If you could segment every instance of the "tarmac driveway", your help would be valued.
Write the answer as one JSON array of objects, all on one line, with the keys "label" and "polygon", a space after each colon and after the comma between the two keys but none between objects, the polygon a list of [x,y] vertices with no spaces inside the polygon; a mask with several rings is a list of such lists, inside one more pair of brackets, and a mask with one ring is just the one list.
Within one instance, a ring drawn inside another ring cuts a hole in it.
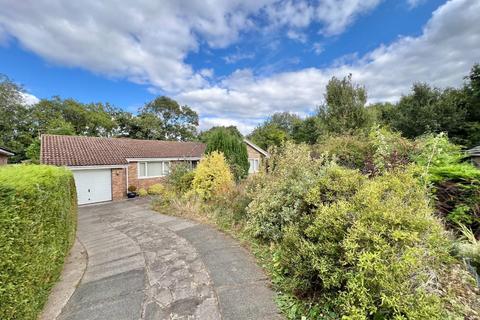
[{"label": "tarmac driveway", "polygon": [[281,319],[274,302],[274,294],[268,287],[267,279],[248,252],[232,239],[210,227],[190,221],[160,214],[149,209],[147,201],[124,201],[79,208],[78,238],[85,248],[88,255],[87,268],[78,286],[57,319],[136,319]]}]

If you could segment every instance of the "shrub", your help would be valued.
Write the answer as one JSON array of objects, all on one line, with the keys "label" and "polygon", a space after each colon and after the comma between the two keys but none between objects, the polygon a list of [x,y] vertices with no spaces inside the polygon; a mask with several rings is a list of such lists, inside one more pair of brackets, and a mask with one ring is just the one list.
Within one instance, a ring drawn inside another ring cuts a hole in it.
[{"label": "shrub", "polygon": [[368,140],[368,137],[362,134],[356,135],[346,135],[330,136],[325,138],[314,147],[314,151],[319,154],[326,154],[334,156],[336,159],[338,164],[353,169],[362,169],[368,156],[373,152],[372,147]]},{"label": "shrub", "polygon": [[65,169],[49,166],[27,165],[16,165],[0,167],[0,242],[1,246],[0,255],[0,319],[36,319],[48,296],[50,289],[57,279],[62,269],[65,257],[74,240],[76,225],[77,202],[74,182],[72,173]]},{"label": "shrub", "polygon": [[204,209],[204,211],[209,211],[215,220],[216,223],[225,229],[240,228],[246,221],[247,217],[247,213],[246,209],[251,200],[250,196],[246,193],[246,186],[250,181],[241,181],[243,182],[224,190],[223,192],[215,194]]},{"label": "shrub", "polygon": [[154,184],[149,187],[148,187],[147,191],[149,195],[160,195],[164,192],[165,188],[165,186],[161,184],[157,183],[159,184]]},{"label": "shrub", "polygon": [[464,224],[471,229],[477,237],[480,236],[480,170],[468,162],[464,162],[465,156],[460,147],[450,142],[445,134],[440,134],[436,135],[426,135],[416,140],[419,147],[419,151],[415,156],[415,162],[424,167],[424,180],[433,184],[432,190],[435,196],[436,213],[443,218],[444,218],[448,227],[454,230],[459,234],[462,233],[458,229],[458,223]]},{"label": "shrub", "polygon": [[180,163],[173,166],[167,178],[168,184],[172,186],[176,191],[181,193],[185,193],[190,190],[191,190],[192,186],[192,182],[195,174],[188,164]]},{"label": "shrub", "polygon": [[144,188],[140,188],[138,192],[138,194],[140,197],[144,197],[148,195],[148,191]]},{"label": "shrub", "polygon": [[249,219],[247,227],[253,236],[268,241],[277,241],[281,239],[283,229],[286,225],[298,222],[309,213],[309,204],[304,200],[309,189],[313,187],[318,178],[323,163],[323,159],[312,159],[308,145],[296,145],[288,142],[283,148],[273,148],[269,161],[268,174],[259,175],[259,184],[251,190],[252,201],[247,208]]},{"label": "shrub", "polygon": [[[425,192],[411,172],[388,173],[370,180],[358,179],[348,180],[348,170],[341,174],[342,169],[334,168],[335,175],[344,177],[333,182],[346,186],[333,188],[345,191],[338,196],[324,198],[324,192],[319,192],[318,186],[309,193],[310,201],[316,200],[317,208],[310,225],[305,228],[289,226],[280,245],[278,262],[285,277],[285,286],[298,295],[311,298],[345,319],[436,319],[444,317],[441,298],[435,293],[437,281],[433,277],[447,261],[450,244],[439,222],[434,219],[428,206]],[[322,183],[322,188],[330,186]]]},{"label": "shrub", "polygon": [[228,188],[233,184],[233,176],[227,163],[222,153],[214,151],[201,160],[195,171],[195,175],[192,184],[193,189],[202,199],[207,200],[211,198],[215,194],[223,189]]},{"label": "shrub", "polygon": [[480,240],[477,240],[471,229],[468,228],[461,224],[460,223],[460,228],[462,232],[462,236],[457,243],[456,248],[460,257],[467,259],[472,266],[475,270],[474,271],[480,286]]},{"label": "shrub", "polygon": [[162,186],[161,190],[155,190],[159,193],[154,193],[155,195],[159,195],[159,197],[156,197],[153,201],[153,205],[158,211],[165,212],[166,209],[169,209],[169,207],[173,201],[180,198],[181,196],[174,191],[171,187],[167,185],[167,187]]},{"label": "shrub", "polygon": [[367,158],[362,171],[368,175],[372,176],[383,173],[387,171],[396,169],[404,166],[411,162],[412,153],[415,153],[415,145],[409,140],[402,137],[399,133],[391,131],[387,129],[376,126],[371,129],[369,135],[369,141],[372,147],[373,152]]},{"label": "shrub", "polygon": [[415,144],[407,139],[402,138],[400,134],[381,127],[373,127],[370,131],[368,135],[360,132],[355,135],[349,135],[329,136],[322,141],[314,148],[315,152],[319,154],[326,153],[333,156],[338,164],[350,168],[360,169],[362,172],[372,176],[384,173],[385,171],[392,170],[405,165],[411,162],[411,157],[416,152]]},{"label": "shrub", "polygon": [[137,189],[137,187],[133,185],[131,185],[128,187],[128,191],[131,192],[135,192]]}]

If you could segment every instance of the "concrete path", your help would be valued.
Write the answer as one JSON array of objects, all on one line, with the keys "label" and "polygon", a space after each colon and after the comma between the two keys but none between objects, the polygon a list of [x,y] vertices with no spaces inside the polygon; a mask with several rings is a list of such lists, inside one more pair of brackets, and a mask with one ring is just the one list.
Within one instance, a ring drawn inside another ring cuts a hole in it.
[{"label": "concrete path", "polygon": [[65,320],[124,319],[281,319],[274,302],[274,294],[268,287],[267,279],[248,252],[229,237],[208,226],[183,219],[162,215],[151,210],[147,201],[124,201],[80,208],[79,215],[78,237],[88,253],[87,267],[80,283],[57,319]]}]

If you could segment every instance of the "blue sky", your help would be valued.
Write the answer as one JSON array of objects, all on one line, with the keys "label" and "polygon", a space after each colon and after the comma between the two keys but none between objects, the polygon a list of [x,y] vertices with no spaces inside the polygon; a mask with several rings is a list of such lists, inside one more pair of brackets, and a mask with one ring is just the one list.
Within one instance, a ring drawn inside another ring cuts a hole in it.
[{"label": "blue sky", "polygon": [[325,84],[333,76],[342,77],[352,72],[354,81],[366,86],[370,101],[394,101],[407,92],[414,81],[426,81],[440,87],[458,86],[474,62],[480,62],[480,1],[466,0],[343,0],[295,1],[274,0],[228,1],[147,1],[118,8],[115,1],[50,2],[46,0],[28,1],[0,0],[0,22],[0,71],[24,86],[28,93],[38,98],[48,98],[55,95],[74,98],[84,102],[108,102],[132,112],[157,95],[168,95],[194,108],[200,115],[202,129],[215,125],[236,125],[245,133],[276,111],[289,111],[304,115],[311,113],[318,104],[322,103]]}]

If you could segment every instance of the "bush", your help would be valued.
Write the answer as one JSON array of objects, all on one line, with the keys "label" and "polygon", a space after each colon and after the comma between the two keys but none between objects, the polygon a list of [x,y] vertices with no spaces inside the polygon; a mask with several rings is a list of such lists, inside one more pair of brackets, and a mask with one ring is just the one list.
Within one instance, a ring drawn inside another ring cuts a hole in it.
[{"label": "bush", "polygon": [[48,297],[49,291],[57,279],[62,269],[65,257],[74,241],[76,225],[77,201],[75,187],[72,173],[65,169],[49,166],[27,165],[16,165],[0,167],[0,242],[1,246],[0,255],[0,319],[36,319]]},{"label": "bush", "polygon": [[[309,194],[310,201],[314,201],[318,207],[309,226],[300,228],[292,225],[287,228],[280,246],[278,263],[285,277],[285,286],[298,295],[313,299],[340,316],[351,319],[436,319],[444,317],[441,298],[435,293],[436,287],[434,276],[448,259],[450,245],[440,223],[433,218],[423,188],[411,173],[387,173],[371,180],[359,179],[347,179],[350,172],[334,167],[335,176],[342,176],[333,183],[346,186],[333,188],[341,191],[339,195],[323,198],[325,193],[316,187]],[[321,182],[323,188],[330,185]]]},{"label": "bush", "polygon": [[246,187],[249,182],[247,179],[238,184],[219,193],[217,193],[208,203],[206,207],[205,205],[204,211],[209,211],[215,220],[215,222],[223,228],[229,230],[233,228],[237,229],[243,226],[247,219],[247,213],[246,209],[251,200],[250,196],[246,191]]},{"label": "bush", "polygon": [[159,187],[158,193],[154,193],[155,195],[159,195],[159,197],[156,197],[153,201],[153,207],[164,213],[166,209],[169,209],[169,207],[175,199],[180,199],[181,195],[177,194],[168,184],[166,187],[162,186],[161,191]]},{"label": "bush", "polygon": [[157,183],[159,184],[154,184],[149,187],[148,187],[147,191],[149,195],[160,195],[164,192],[165,188],[165,186],[161,184]]},{"label": "bush", "polygon": [[446,225],[461,235],[461,232],[458,227],[459,223],[464,224],[473,231],[476,236],[480,237],[480,170],[468,162],[464,162],[465,156],[460,147],[450,142],[445,134],[440,134],[436,135],[426,135],[416,140],[419,147],[419,151],[415,156],[415,162],[424,167],[424,180],[433,184],[432,190],[435,197],[436,214],[445,219]]},{"label": "bush", "polygon": [[137,187],[133,185],[130,185],[128,188],[128,192],[135,192],[137,189]]},{"label": "bush", "polygon": [[198,194],[202,199],[207,200],[223,189],[228,189],[234,182],[233,176],[223,154],[216,151],[214,151],[201,160],[195,171],[195,175],[192,184],[194,192]]},{"label": "bush", "polygon": [[144,188],[140,188],[138,192],[138,194],[140,197],[144,197],[148,195],[148,191]]},{"label": "bush", "polygon": [[273,148],[269,161],[268,174],[264,174],[258,177],[259,183],[251,192],[252,200],[247,209],[249,217],[247,228],[255,237],[268,241],[277,241],[282,238],[283,228],[287,225],[298,222],[306,215],[310,213],[309,204],[305,201],[305,197],[310,188],[312,188],[317,180],[323,164],[323,159],[311,159],[309,146],[305,145],[296,145],[288,142],[283,148]]},{"label": "bush", "polygon": [[416,152],[415,144],[407,139],[402,138],[400,134],[381,127],[373,127],[368,134],[359,133],[355,135],[348,135],[330,136],[326,138],[314,147],[314,151],[318,154],[326,153],[334,158],[338,164],[350,168],[359,169],[364,173],[371,176],[382,174],[387,171],[392,170],[405,165],[411,162],[412,155]]},{"label": "bush", "polygon": [[322,140],[314,147],[314,151],[318,154],[326,154],[334,156],[338,164],[353,169],[361,169],[363,168],[368,156],[373,153],[372,147],[368,140],[368,137],[362,134],[356,135],[346,135],[330,136]]},{"label": "bush", "polygon": [[173,166],[167,178],[168,184],[172,186],[177,192],[181,193],[185,193],[192,189],[192,183],[195,173],[188,164],[180,163]]}]

